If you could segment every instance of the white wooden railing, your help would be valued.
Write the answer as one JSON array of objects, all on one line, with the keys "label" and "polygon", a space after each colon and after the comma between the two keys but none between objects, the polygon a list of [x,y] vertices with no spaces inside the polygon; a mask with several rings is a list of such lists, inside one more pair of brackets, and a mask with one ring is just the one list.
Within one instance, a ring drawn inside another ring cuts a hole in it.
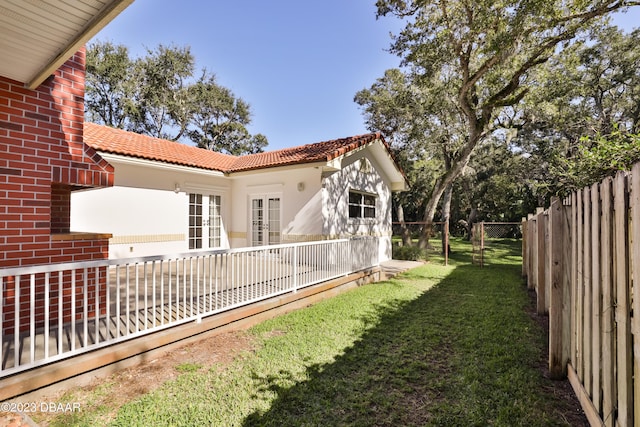
[{"label": "white wooden railing", "polygon": [[178,255],[95,261],[0,269],[0,328],[2,335],[0,378],[22,371],[181,324],[195,321],[228,310],[378,265],[378,238],[357,238],[237,249],[187,253]]}]

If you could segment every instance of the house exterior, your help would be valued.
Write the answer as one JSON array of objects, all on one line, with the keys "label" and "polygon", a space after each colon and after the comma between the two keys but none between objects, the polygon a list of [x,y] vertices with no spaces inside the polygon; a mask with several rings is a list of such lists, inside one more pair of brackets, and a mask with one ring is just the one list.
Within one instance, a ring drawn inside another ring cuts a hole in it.
[{"label": "house exterior", "polygon": [[[0,29],[0,158],[0,268],[29,266],[43,264],[103,259],[108,256],[109,234],[72,233],[70,229],[70,196],[73,189],[95,187],[106,187],[113,184],[113,168],[92,149],[83,143],[85,60],[84,43],[129,5],[134,0],[90,0],[80,3],[43,0],[26,6],[20,2],[2,2],[0,9],[6,19]],[[44,319],[44,298],[41,281],[31,284],[9,277],[0,283],[2,298],[2,335],[12,333],[16,328],[23,330],[31,326],[30,315],[39,327]],[[15,303],[17,296],[34,299],[34,311],[30,314],[28,307]],[[71,310],[65,306],[62,318],[70,320]],[[55,320],[59,312],[53,303],[51,320]],[[71,292],[66,278],[61,292]],[[75,290],[80,301],[84,290]],[[93,307],[86,307],[87,314],[93,312]],[[78,305],[77,310],[86,309]]]},{"label": "house exterior", "polygon": [[94,150],[114,168],[114,187],[73,191],[71,198],[71,228],[76,232],[110,232],[109,257],[118,258],[177,253],[205,249],[221,249],[361,236],[378,236],[380,242],[379,253],[381,261],[391,258],[391,192],[405,190],[407,185],[405,177],[393,158],[386,142],[379,132],[269,152],[236,157],[90,123],[84,123],[84,141],[88,148]]}]

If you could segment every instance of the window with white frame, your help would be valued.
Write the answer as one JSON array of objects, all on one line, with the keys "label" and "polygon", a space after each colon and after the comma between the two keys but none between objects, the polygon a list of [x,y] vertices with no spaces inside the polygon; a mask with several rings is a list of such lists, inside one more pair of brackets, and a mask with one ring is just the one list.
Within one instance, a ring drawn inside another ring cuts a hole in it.
[{"label": "window with white frame", "polygon": [[375,195],[354,191],[349,191],[349,218],[376,218],[376,206],[377,196]]}]

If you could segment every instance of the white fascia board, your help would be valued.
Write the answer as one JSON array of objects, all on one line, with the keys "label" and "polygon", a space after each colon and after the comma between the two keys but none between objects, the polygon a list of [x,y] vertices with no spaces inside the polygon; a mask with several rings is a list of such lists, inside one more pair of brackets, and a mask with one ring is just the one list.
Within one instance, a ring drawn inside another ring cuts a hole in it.
[{"label": "white fascia board", "polygon": [[326,164],[322,171],[337,171],[342,169],[342,163],[343,159],[347,158],[362,150],[369,149],[373,156],[389,179],[391,183],[390,187],[393,192],[407,191],[409,188],[404,176],[400,171],[391,155],[379,139],[376,140],[357,148],[337,157]]},{"label": "white fascia board", "polygon": [[297,163],[297,164],[265,168],[248,170],[249,171],[231,172],[225,176],[232,178],[238,178],[242,177],[255,175],[266,172],[276,172],[292,170],[312,168],[323,168],[323,170],[327,166],[327,162],[313,162],[309,163]]},{"label": "white fascia board", "polygon": [[371,146],[374,157],[375,156],[385,173],[389,178],[392,184],[390,189],[393,191],[404,191],[408,190],[408,184],[406,181],[404,176],[398,168],[396,163],[384,145],[377,139]]},{"label": "white fascia board", "polygon": [[196,173],[201,175],[217,177],[223,177],[227,176],[223,172],[186,166],[167,163],[114,154],[102,152],[98,154],[105,160],[111,164],[119,164],[142,167],[169,171],[178,172],[183,172]]}]

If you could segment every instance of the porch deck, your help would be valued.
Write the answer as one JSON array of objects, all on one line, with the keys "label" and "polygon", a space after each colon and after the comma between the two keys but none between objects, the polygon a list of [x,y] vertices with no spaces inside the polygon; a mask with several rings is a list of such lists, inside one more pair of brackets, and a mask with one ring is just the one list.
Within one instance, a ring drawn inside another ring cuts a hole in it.
[{"label": "porch deck", "polygon": [[[172,257],[152,257],[128,260],[106,261],[0,270],[0,298],[11,295],[15,300],[9,308],[21,313],[30,313],[31,327],[26,331],[20,328],[21,320],[7,321],[0,315],[0,326],[3,331],[0,353],[0,378],[182,324],[201,321],[207,317],[270,298],[377,265],[377,243],[367,239],[339,240],[191,254]],[[43,302],[35,308],[36,281],[45,285]],[[63,289],[62,280],[54,281],[58,275],[68,274],[72,289]],[[39,314],[44,316],[43,326],[34,327]],[[73,321],[61,321],[70,309]],[[12,280],[21,287],[8,288]],[[99,316],[90,316],[92,305]],[[6,333],[6,328],[11,328],[19,333]],[[22,308],[30,303],[29,312]],[[4,304],[1,309],[6,313],[8,308]]]}]

